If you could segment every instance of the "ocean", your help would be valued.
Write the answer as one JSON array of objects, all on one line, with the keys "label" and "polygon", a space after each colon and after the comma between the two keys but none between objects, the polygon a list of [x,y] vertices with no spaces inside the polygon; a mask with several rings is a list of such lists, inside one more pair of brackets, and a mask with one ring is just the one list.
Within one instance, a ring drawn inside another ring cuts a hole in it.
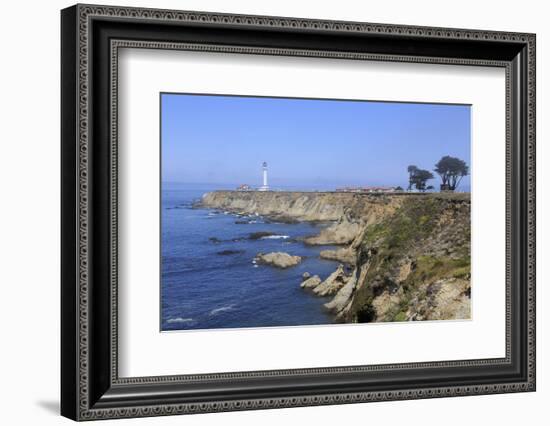
[{"label": "ocean", "polygon": [[[272,223],[267,219],[259,216],[243,217],[226,212],[192,207],[209,189],[186,188],[176,187],[162,190],[161,217],[161,331],[329,324],[333,321],[322,305],[331,299],[319,297],[301,288],[302,274],[307,272],[325,279],[337,268],[337,262],[319,259],[319,252],[332,246],[307,246],[296,238],[317,234],[323,224],[298,223],[294,224]],[[305,257],[301,264],[287,269],[279,269],[272,266],[254,264],[253,260],[258,252],[266,252],[281,251]],[[267,237],[251,239],[251,233],[264,232],[274,234]]]}]

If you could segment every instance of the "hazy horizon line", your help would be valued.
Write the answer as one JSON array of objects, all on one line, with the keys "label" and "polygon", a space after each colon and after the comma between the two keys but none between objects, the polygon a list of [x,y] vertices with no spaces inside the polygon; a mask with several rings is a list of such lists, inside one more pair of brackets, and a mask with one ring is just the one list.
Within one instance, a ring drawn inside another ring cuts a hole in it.
[{"label": "hazy horizon line", "polygon": [[[335,190],[341,188],[389,187],[400,187],[404,190],[407,190],[408,185],[400,184],[319,184],[288,184],[284,185],[280,184],[270,185],[271,190],[284,189],[304,190],[311,189],[318,189]],[[235,189],[243,183],[200,182],[192,182],[170,181],[161,181],[161,185],[185,185],[198,187],[197,189],[204,189],[199,187],[201,187],[217,187],[221,189]],[[471,192],[471,185],[465,185],[457,187],[456,192]],[[249,185],[253,190],[261,187],[259,183],[258,185]],[[434,185],[433,191],[439,192],[438,185]]]}]

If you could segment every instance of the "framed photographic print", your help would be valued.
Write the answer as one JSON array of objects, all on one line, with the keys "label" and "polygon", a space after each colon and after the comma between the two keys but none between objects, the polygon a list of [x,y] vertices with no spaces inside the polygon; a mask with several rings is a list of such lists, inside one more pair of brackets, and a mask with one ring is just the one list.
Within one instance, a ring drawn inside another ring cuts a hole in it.
[{"label": "framed photographic print", "polygon": [[84,420],[530,391],[535,391],[535,36],[531,34],[86,5],[77,5],[61,11],[62,42],[62,415],[75,420]]}]

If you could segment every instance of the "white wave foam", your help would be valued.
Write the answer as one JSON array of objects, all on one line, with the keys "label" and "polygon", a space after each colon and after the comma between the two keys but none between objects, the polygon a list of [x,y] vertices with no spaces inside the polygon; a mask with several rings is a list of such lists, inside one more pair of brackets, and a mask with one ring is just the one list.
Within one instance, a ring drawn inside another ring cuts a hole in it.
[{"label": "white wave foam", "polygon": [[286,239],[291,238],[287,235],[271,235],[267,236],[261,237],[261,239]]},{"label": "white wave foam", "polygon": [[188,323],[193,322],[195,321],[191,318],[185,318],[177,317],[175,318],[171,318],[167,320],[167,323]]},{"label": "white wave foam", "polygon": [[210,316],[215,315],[221,312],[224,312],[229,311],[233,309],[234,305],[233,304],[231,305],[225,306],[211,310],[209,314]]}]

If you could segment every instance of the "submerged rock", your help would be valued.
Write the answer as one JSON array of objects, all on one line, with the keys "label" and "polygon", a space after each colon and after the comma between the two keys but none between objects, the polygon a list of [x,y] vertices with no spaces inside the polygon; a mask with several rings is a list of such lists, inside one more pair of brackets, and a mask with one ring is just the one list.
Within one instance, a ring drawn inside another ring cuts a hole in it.
[{"label": "submerged rock", "polygon": [[252,240],[256,240],[267,237],[276,235],[275,233],[267,231],[258,231],[260,232],[255,232],[250,234],[248,238]]},{"label": "submerged rock", "polygon": [[302,257],[298,256],[294,256],[284,252],[273,252],[265,254],[258,253],[255,260],[259,263],[265,264],[273,266],[284,269],[294,266],[298,264],[302,261]]},{"label": "submerged rock", "polygon": [[216,253],[219,255],[229,255],[240,254],[244,252],[244,250],[223,250]]}]

